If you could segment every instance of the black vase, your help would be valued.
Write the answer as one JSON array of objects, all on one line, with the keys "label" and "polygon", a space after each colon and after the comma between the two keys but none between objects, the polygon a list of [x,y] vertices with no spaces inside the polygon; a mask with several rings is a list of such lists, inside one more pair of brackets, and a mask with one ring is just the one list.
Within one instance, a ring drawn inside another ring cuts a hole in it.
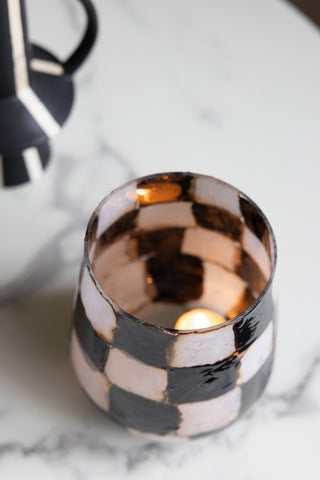
[{"label": "black vase", "polygon": [[57,134],[69,115],[73,103],[74,91],[72,75],[83,62],[89,53],[95,41],[97,30],[97,17],[93,6],[90,0],[79,0],[84,7],[87,15],[87,28],[81,43],[68,60],[64,62],[59,61],[55,56],[42,48],[31,44],[28,39],[25,8],[25,0],[0,0],[0,186],[11,186],[38,179],[41,175],[49,160],[49,139]]}]

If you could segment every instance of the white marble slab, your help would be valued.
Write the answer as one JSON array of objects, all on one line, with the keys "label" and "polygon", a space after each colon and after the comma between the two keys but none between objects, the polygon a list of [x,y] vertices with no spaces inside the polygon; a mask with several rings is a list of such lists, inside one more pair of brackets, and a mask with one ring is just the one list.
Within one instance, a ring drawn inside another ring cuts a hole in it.
[{"label": "white marble slab", "polygon": [[[320,32],[299,13],[284,2],[277,0],[96,0],[100,21],[100,37],[94,53],[77,76],[77,102],[67,125],[54,144],[55,157],[45,177],[37,184],[0,192],[0,223],[1,227],[0,274],[0,478],[5,480],[28,479],[38,480],[171,479],[215,478],[221,480],[315,479],[319,468],[320,384],[320,332],[318,297],[320,248],[319,206]],[[269,216],[279,243],[278,291],[279,295],[278,345],[274,372],[266,393],[256,409],[225,431],[190,443],[161,444],[129,435],[109,420],[90,403],[79,387],[69,361],[70,312],[83,246],[83,235],[89,215],[103,196],[113,188],[135,176],[166,170],[189,170],[216,176],[232,183],[254,198]],[[37,41],[64,56],[77,41],[83,21],[77,1],[28,1],[31,35]]]}]

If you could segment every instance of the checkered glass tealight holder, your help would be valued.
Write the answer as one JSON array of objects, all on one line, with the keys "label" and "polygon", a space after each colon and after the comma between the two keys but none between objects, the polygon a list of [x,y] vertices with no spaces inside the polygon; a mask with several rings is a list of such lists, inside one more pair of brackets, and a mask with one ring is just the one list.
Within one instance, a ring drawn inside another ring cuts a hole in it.
[{"label": "checkered glass tealight holder", "polygon": [[[254,404],[264,390],[272,368],[274,348],[274,307],[271,290],[276,258],[276,244],[270,224],[259,208],[245,195],[233,187],[212,177],[188,173],[164,173],[136,179],[117,189],[102,201],[90,219],[86,234],[84,260],[81,270],[71,338],[71,352],[73,364],[80,383],[92,401],[128,430],[163,438],[189,438],[223,428],[234,421]],[[180,329],[176,320],[187,312],[197,312],[196,321]],[[221,321],[211,323],[205,315],[212,311]]]}]

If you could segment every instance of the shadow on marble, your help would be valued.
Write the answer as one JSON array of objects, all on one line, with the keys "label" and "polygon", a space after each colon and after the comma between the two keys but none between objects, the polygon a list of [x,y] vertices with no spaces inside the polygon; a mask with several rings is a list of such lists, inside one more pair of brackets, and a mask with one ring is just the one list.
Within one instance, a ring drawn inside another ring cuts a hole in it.
[{"label": "shadow on marble", "polygon": [[61,430],[85,433],[90,429],[90,433],[95,432],[99,435],[117,437],[122,443],[123,437],[133,438],[128,433],[118,426],[94,406],[81,389],[74,374],[69,355],[69,342],[72,311],[73,291],[69,290],[55,293],[34,295],[19,301],[2,306],[0,310],[1,319],[0,358],[0,377],[5,387],[2,392],[0,401],[2,408],[8,407],[15,414],[26,416],[29,410],[30,417],[39,414],[42,419],[44,430],[53,428]]}]

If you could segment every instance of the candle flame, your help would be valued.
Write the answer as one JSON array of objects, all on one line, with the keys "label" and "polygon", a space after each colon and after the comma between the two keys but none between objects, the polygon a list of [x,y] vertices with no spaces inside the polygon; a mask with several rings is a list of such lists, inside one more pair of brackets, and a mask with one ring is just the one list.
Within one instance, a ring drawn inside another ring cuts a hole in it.
[{"label": "candle flame", "polygon": [[175,329],[180,330],[191,330],[211,327],[212,326],[218,325],[226,321],[224,317],[215,312],[205,309],[195,309],[181,315],[177,321],[175,325]]}]

